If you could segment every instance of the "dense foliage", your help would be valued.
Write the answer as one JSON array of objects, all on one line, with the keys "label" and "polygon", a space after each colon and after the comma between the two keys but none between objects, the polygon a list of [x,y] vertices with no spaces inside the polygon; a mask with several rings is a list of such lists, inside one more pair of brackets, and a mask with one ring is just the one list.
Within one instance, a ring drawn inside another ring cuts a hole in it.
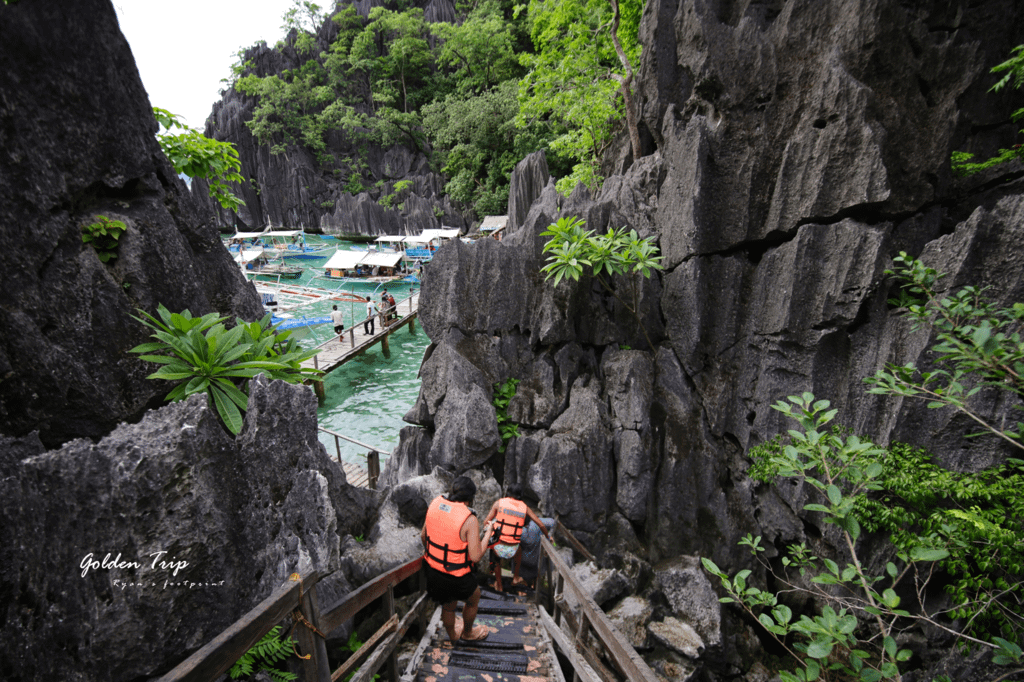
[{"label": "dense foliage", "polygon": [[[457,3],[458,21],[426,23],[422,9],[397,3],[372,8],[364,18],[349,4],[326,18],[316,4],[297,0],[284,19],[289,36],[278,48],[293,48],[301,65],[278,74],[256,75],[252,62],[240,57],[229,80],[238,91],[259,98],[249,129],[277,155],[298,144],[314,152],[323,172],[353,194],[381,185],[388,178],[374,177],[367,162],[366,141],[384,146],[403,144],[427,154],[435,168],[447,176],[446,194],[482,215],[505,212],[511,170],[526,154],[546,148],[550,168],[566,190],[578,180],[596,185],[600,157],[622,125],[623,105],[620,73],[624,68],[612,40],[613,13],[606,2],[582,0],[567,2],[531,2],[528,8],[506,0]],[[622,2],[621,21],[615,24],[623,53],[634,64],[640,52],[636,34],[642,2]],[[323,20],[333,23],[329,45],[315,33]],[[338,131],[352,144],[348,151],[328,143]],[[558,37],[558,31],[571,26],[572,39]]]},{"label": "dense foliage", "polygon": [[[896,645],[899,632],[920,622],[956,635],[961,645],[988,647],[993,651],[993,663],[1018,667],[997,680],[1024,672],[1020,644],[1024,628],[1024,505],[1018,493],[1024,481],[1024,460],[1009,457],[1001,465],[972,473],[951,472],[932,463],[926,452],[898,443],[885,450],[829,424],[837,414],[808,393],[774,406],[801,426],[753,450],[752,479],[800,478],[816,492],[804,510],[821,514],[825,523],[837,525],[848,565],[812,556],[804,544],[787,547],[781,559],[782,570],[760,558],[760,537],[743,540],[771,576],[778,592],[747,584],[750,569],[730,576],[706,558],[705,568],[720,579],[729,601],[737,603],[791,654],[797,668],[779,672],[785,682],[820,679],[900,680],[900,666],[912,657]],[[1024,305],[999,306],[985,297],[986,289],[968,286],[944,295],[937,288],[943,274],[902,252],[889,272],[900,288],[891,303],[932,336],[930,368],[891,364],[866,380],[872,393],[927,400],[929,409],[953,408],[979,423],[982,432],[1020,449],[1024,433],[1021,423],[1007,424],[1001,415],[984,414],[976,396],[985,391],[997,393],[1017,410],[1024,392],[1024,348],[1020,336]],[[858,542],[864,531],[886,534],[895,555],[882,576],[869,573],[862,558],[865,545]],[[812,594],[823,605],[819,612],[796,619],[779,595],[789,590]],[[928,584],[937,577],[951,601],[938,611],[936,601],[928,598]]]}]

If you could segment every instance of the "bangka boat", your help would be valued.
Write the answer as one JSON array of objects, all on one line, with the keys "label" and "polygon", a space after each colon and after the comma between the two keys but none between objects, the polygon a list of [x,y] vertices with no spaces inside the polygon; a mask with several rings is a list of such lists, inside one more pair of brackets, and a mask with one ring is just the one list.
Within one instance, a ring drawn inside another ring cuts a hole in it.
[{"label": "bangka boat", "polygon": [[289,265],[280,260],[271,260],[267,258],[266,251],[262,248],[244,250],[235,256],[235,261],[241,265],[244,274],[266,279],[296,279],[302,275],[303,268]]},{"label": "bangka boat", "polygon": [[277,253],[281,258],[292,259],[316,259],[326,257],[329,252],[337,248],[336,246],[329,246],[324,244],[316,245],[307,245],[305,239],[305,232],[301,230],[272,230],[265,233],[263,238],[270,241],[267,247]]}]

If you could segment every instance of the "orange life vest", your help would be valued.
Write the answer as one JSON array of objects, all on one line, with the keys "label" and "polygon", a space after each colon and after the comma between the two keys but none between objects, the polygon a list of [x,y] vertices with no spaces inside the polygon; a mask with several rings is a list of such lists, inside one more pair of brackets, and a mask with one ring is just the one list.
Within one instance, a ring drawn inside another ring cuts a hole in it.
[{"label": "orange life vest", "polygon": [[498,501],[498,509],[495,519],[494,532],[492,536],[492,543],[500,543],[512,545],[520,543],[522,537],[522,533],[527,521],[527,506],[525,502],[511,498],[503,498]]},{"label": "orange life vest", "polygon": [[472,566],[468,552],[468,542],[460,538],[461,528],[472,512],[465,503],[448,501],[442,495],[433,500],[428,509],[425,522],[427,545],[425,555],[425,560],[429,566],[444,573],[457,577],[470,573]]}]

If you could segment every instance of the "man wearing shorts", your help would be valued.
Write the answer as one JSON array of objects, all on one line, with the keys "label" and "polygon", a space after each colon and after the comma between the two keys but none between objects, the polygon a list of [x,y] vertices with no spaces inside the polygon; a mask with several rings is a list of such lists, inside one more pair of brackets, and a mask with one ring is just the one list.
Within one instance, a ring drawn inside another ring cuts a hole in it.
[{"label": "man wearing shorts", "polygon": [[495,589],[503,592],[502,579],[502,559],[513,559],[513,586],[524,583],[520,575],[520,569],[522,558],[521,539],[527,520],[532,520],[550,538],[549,532],[544,524],[522,499],[523,495],[522,487],[518,484],[513,484],[508,487],[505,497],[498,500],[494,503],[485,521],[489,526],[493,526],[493,534],[490,541],[490,548],[498,557],[494,563]]},{"label": "man wearing shorts", "polygon": [[331,317],[334,325],[334,332],[339,335],[339,342],[341,339],[341,335],[344,331],[343,320],[343,313],[339,311],[337,305],[334,305],[331,313]]},{"label": "man wearing shorts", "polygon": [[[474,511],[470,508],[477,488],[469,477],[461,476],[454,481],[449,495],[436,497],[429,506],[420,539],[425,549],[425,563],[427,594],[442,605],[442,622],[452,643],[460,639],[470,642],[484,640],[489,632],[484,625],[473,627],[481,594],[474,575],[474,564],[484,555],[486,547],[480,536],[479,522]],[[457,603],[460,599],[465,602],[463,613],[463,627],[457,629],[456,618]],[[483,530],[490,531],[490,523]]]}]

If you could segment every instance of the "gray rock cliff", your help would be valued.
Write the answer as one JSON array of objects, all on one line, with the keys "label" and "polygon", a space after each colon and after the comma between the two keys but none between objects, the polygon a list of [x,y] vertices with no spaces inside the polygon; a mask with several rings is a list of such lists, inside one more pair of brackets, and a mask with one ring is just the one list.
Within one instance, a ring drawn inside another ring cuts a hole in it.
[{"label": "gray rock cliff", "polygon": [[[463,375],[479,387],[517,377],[521,390],[509,408],[522,434],[481,464],[504,473],[503,482],[524,482],[541,494],[543,511],[557,514],[598,554],[640,544],[651,563],[705,555],[733,571],[748,567],[749,555],[735,545],[744,534],[763,535],[770,549],[803,540],[834,554],[821,530],[800,517],[805,491],[784,495],[747,479],[745,450],[788,428],[771,404],[806,390],[831,401],[843,423],[883,444],[897,439],[930,449],[946,467],[973,468],[1002,459],[1007,451],[992,439],[963,440],[974,429],[961,417],[917,403],[869,396],[861,380],[888,362],[927,362],[924,337],[886,303],[891,291],[883,272],[902,249],[949,273],[947,286],[991,284],[1000,302],[1022,301],[1024,181],[1015,165],[969,179],[954,179],[948,166],[954,148],[986,154],[1015,142],[1011,98],[985,94],[995,78],[987,71],[1024,40],[1018,3],[782,2],[772,3],[654,0],[646,5],[640,31],[644,50],[638,79],[643,122],[657,149],[606,182],[595,196],[579,188],[567,199],[555,193],[542,158],[525,159],[515,171],[509,205],[511,229],[503,241],[445,247],[425,270],[422,322],[434,345],[423,370],[423,390],[407,420],[422,428],[404,434],[396,453],[405,470],[424,472],[426,443],[446,442],[464,422],[486,418],[487,405],[460,395],[452,377]],[[593,231],[625,225],[658,239],[666,270],[642,284],[640,315],[656,347],[648,348],[629,313],[588,278],[554,287],[544,281],[541,231],[560,215],[579,215]],[[742,675],[757,658],[756,635],[724,608],[716,636],[689,621],[712,650],[704,654],[707,675]],[[480,453],[446,464],[454,474],[485,457]],[[1006,405],[984,404],[986,414],[999,416]],[[670,604],[663,616],[685,617]]]},{"label": "gray rock cliff", "polygon": [[[167,388],[144,379],[153,369],[126,352],[149,335],[132,317],[138,307],[153,312],[160,302],[176,312],[187,308],[198,315],[213,311],[254,320],[263,315],[258,296],[234,266],[207,214],[202,212],[163,154],[156,141],[157,124],[110,2],[82,0],[63,7],[37,2],[3,6],[0,32],[0,226],[4,247],[0,252],[0,287],[5,292],[0,317],[0,431],[17,437],[35,430],[49,447],[76,437],[100,438],[121,421],[138,419],[146,408],[159,404]],[[82,243],[81,228],[101,215],[124,222],[128,229],[120,239],[117,259],[103,264],[92,247]]]}]

